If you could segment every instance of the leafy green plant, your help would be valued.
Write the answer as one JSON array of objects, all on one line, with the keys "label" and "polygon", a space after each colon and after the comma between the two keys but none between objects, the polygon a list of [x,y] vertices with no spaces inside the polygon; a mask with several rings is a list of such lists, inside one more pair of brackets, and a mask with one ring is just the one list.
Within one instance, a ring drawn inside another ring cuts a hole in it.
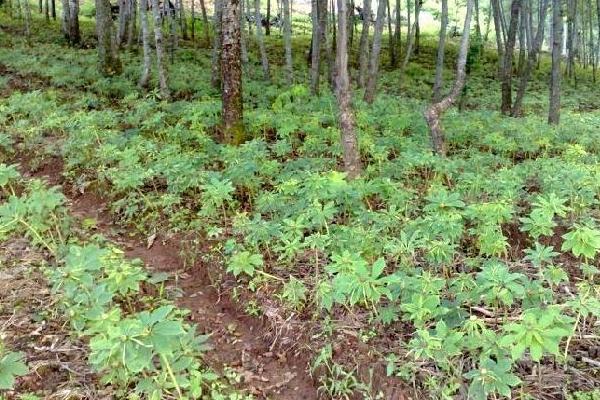
[{"label": "leafy green plant", "polygon": [[23,376],[27,374],[29,370],[24,360],[24,355],[23,353],[7,351],[0,341],[0,390],[8,390],[12,389],[15,383],[16,377]]},{"label": "leafy green plant", "polygon": [[564,235],[563,236],[564,241],[561,247],[561,251],[570,251],[577,257],[582,255],[587,259],[593,259],[598,251],[600,250],[600,231],[596,229],[585,226],[576,226],[574,229]]},{"label": "leafy green plant", "polygon": [[518,385],[522,382],[518,377],[511,373],[511,364],[510,360],[503,358],[497,361],[485,357],[479,364],[479,368],[467,372],[464,377],[471,380],[468,394],[470,399],[477,400],[487,400],[491,394],[494,398],[496,394],[510,398],[511,396],[511,388]]}]

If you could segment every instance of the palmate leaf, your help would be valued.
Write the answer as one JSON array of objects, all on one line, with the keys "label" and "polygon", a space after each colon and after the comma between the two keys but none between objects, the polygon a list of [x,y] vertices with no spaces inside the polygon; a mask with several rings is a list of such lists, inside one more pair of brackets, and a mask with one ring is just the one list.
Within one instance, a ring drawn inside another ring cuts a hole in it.
[{"label": "palmate leaf", "polygon": [[586,226],[578,226],[573,230],[562,236],[565,240],[561,247],[562,252],[570,250],[577,258],[581,255],[588,259],[593,259],[600,248],[600,231]]},{"label": "palmate leaf", "polygon": [[475,400],[487,400],[490,394],[499,394],[506,397],[511,397],[511,388],[521,383],[521,380],[510,372],[511,368],[511,362],[504,358],[498,360],[497,362],[488,358],[481,361],[478,369],[472,370],[465,374],[465,378],[472,380],[468,392],[468,398]]},{"label": "palmate leaf", "polygon": [[24,361],[24,353],[8,352],[0,358],[0,390],[10,390],[14,385],[16,377],[25,375],[28,373],[28,369]]}]

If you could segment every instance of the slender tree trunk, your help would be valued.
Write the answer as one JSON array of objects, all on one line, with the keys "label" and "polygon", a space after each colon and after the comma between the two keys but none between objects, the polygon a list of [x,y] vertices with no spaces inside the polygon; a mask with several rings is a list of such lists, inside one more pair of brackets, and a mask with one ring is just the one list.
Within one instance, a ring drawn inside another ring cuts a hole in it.
[{"label": "slender tree trunk", "polygon": [[31,12],[30,7],[29,0],[23,0],[22,3],[23,12],[24,18],[24,32],[27,39],[27,43],[30,44],[31,36]]},{"label": "slender tree trunk", "polygon": [[504,59],[502,71],[501,88],[502,95],[501,98],[501,112],[506,115],[510,114],[512,102],[512,94],[511,90],[512,86],[512,68],[513,54],[516,41],[516,35],[518,26],[521,4],[521,0],[512,0],[511,7],[511,16],[510,23],[504,55]]},{"label": "slender tree trunk", "polygon": [[44,12],[45,20],[48,22],[50,20],[49,5],[49,0],[44,0]]},{"label": "slender tree trunk", "polygon": [[56,20],[56,4],[55,0],[50,0],[51,8],[51,16],[53,20]]},{"label": "slender tree trunk", "polygon": [[70,10],[69,31],[69,35],[71,44],[79,44],[81,41],[79,22],[78,15],[79,17],[79,2],[76,0],[69,0]]},{"label": "slender tree trunk", "polygon": [[191,15],[191,39],[194,44],[195,42],[195,22],[196,18],[195,5],[195,0],[191,0],[191,11],[190,9]]},{"label": "slender tree trunk", "polygon": [[177,23],[177,17],[176,10],[170,7],[170,0],[164,2],[165,15],[167,16],[168,30],[169,30],[168,43],[168,47],[170,59],[170,63],[174,65],[175,59],[175,51],[178,46]]},{"label": "slender tree trunk", "polygon": [[412,55],[413,47],[415,43],[416,37],[416,32],[419,18],[421,2],[420,0],[416,0],[415,7],[415,12],[414,14],[415,18],[412,29],[409,29],[408,41],[405,56],[401,67],[401,71],[404,71],[408,64]]},{"label": "slender tree trunk", "polygon": [[205,2],[204,0],[200,0],[201,12],[202,16],[203,26],[205,41],[205,46],[209,46],[211,41],[210,38],[210,28],[206,9]]},{"label": "slender tree trunk", "polygon": [[517,75],[520,76],[523,72],[525,64],[526,56],[526,49],[527,45],[525,35],[525,27],[527,11],[526,8],[527,0],[522,0],[523,2],[520,14],[518,30],[519,38],[518,36],[519,46],[519,55],[517,63]]},{"label": "slender tree trunk", "polygon": [[414,34],[415,38],[414,39],[414,55],[418,55],[420,51],[420,29],[419,12],[421,8],[423,0],[415,0],[415,19],[414,23],[415,25],[414,30],[415,28]]},{"label": "slender tree trunk", "polygon": [[320,37],[321,39],[318,11],[318,0],[312,0],[311,3],[312,10],[311,14],[312,22],[312,31],[311,54],[311,68],[310,72],[311,76],[311,93],[316,94],[319,92],[320,64]]},{"label": "slender tree trunk", "polygon": [[104,76],[110,76],[120,74],[122,70],[122,66],[118,55],[113,33],[113,22],[111,16],[111,5],[109,0],[96,0],[96,27],[98,39],[98,49],[99,71]]},{"label": "slender tree trunk", "polygon": [[370,20],[371,0],[364,0],[363,5],[363,11],[362,30],[360,38],[359,47],[359,62],[358,85],[360,87],[364,87],[366,82],[368,69],[369,55],[369,34]]},{"label": "slender tree trunk", "polygon": [[270,36],[271,30],[270,20],[271,18],[271,0],[267,0],[267,4],[265,30],[265,34],[266,36]]},{"label": "slender tree trunk", "polygon": [[128,26],[127,31],[127,48],[132,49],[136,41],[137,25],[136,27],[137,19],[137,0],[128,0],[128,4],[130,8],[130,17]]},{"label": "slender tree trunk", "polygon": [[439,35],[439,39],[437,51],[437,55],[435,79],[433,90],[433,103],[438,102],[441,98],[441,91],[443,80],[444,59],[445,51],[445,44],[447,31],[448,19],[448,0],[442,0],[441,9],[441,25]]},{"label": "slender tree trunk", "polygon": [[[536,35],[532,40],[528,40],[529,43],[528,48],[528,57],[523,72],[520,77],[520,81],[511,114],[514,118],[522,115],[522,104],[523,100],[531,73],[536,63],[539,52],[540,51],[544,35],[544,29],[546,21],[546,16],[549,3],[549,0],[542,0]],[[528,7],[529,13],[532,13],[531,7]],[[531,37],[532,33],[527,36]]]},{"label": "slender tree trunk", "polygon": [[446,147],[443,130],[441,124],[441,115],[451,106],[452,106],[460,94],[465,84],[466,78],[466,63],[469,45],[470,29],[471,18],[473,7],[473,0],[467,0],[467,8],[464,23],[463,31],[460,44],[456,70],[456,78],[451,92],[439,102],[432,103],[427,109],[424,114],[425,119],[429,128],[433,149],[435,153],[441,156],[445,156],[447,152]]},{"label": "slender tree trunk", "polygon": [[118,23],[117,32],[116,43],[119,48],[123,45],[125,40],[126,30],[130,18],[128,0],[119,0],[118,4],[119,6]]},{"label": "slender tree trunk", "polygon": [[503,36],[504,38],[503,27],[500,18],[500,4],[499,0],[491,0],[491,5],[493,12],[494,23],[496,40],[498,57],[498,78],[502,80],[503,72],[504,49],[504,45]]},{"label": "slender tree trunk", "polygon": [[150,78],[151,70],[151,57],[150,36],[147,12],[148,8],[148,0],[140,0],[140,21],[142,32],[143,61],[142,73],[138,84],[140,88],[145,89],[148,87]]},{"label": "slender tree trunk", "polygon": [[347,49],[348,41],[348,31],[347,16],[348,12],[346,0],[337,0],[338,14],[338,26],[336,52],[336,62],[337,74],[336,93],[339,109],[339,116],[341,135],[341,140],[343,151],[344,169],[347,174],[348,179],[353,179],[359,176],[362,170],[357,137],[355,130],[355,123],[352,109],[349,79],[348,72],[348,53]]},{"label": "slender tree trunk", "polygon": [[223,0],[214,0],[214,31],[212,57],[212,66],[211,85],[216,89],[221,89],[221,67],[222,35],[222,20]]},{"label": "slender tree trunk", "polygon": [[240,0],[240,10],[239,14],[240,18],[240,40],[241,56],[242,64],[247,64],[249,60],[247,45],[247,38],[245,30],[245,20],[244,15],[243,0]]},{"label": "slender tree trunk", "polygon": [[243,119],[242,78],[241,52],[239,15],[240,9],[240,0],[223,0],[222,17],[222,43],[221,60],[222,80],[223,84],[222,93],[222,105],[223,135],[225,142],[236,145],[241,144],[245,138]]},{"label": "slender tree trunk", "polygon": [[572,78],[574,77],[574,58],[575,54],[574,47],[574,43],[576,19],[576,8],[577,0],[567,0],[567,38],[566,36],[567,58],[566,73],[567,77]]},{"label": "slender tree trunk", "polygon": [[170,92],[168,84],[168,78],[163,41],[163,35],[158,0],[152,0],[152,9],[154,21],[154,33],[156,53],[156,59],[160,93],[163,99],[170,99]]},{"label": "slender tree trunk", "polygon": [[400,58],[402,45],[401,44],[401,0],[396,0],[395,13],[395,24],[394,39],[396,51],[395,50],[396,58],[393,67],[397,67],[399,58]]},{"label": "slender tree trunk", "polygon": [[187,40],[188,39],[188,35],[187,20],[185,10],[185,6],[182,0],[178,0],[178,10],[179,22],[181,33],[183,40]]},{"label": "slender tree trunk", "polygon": [[40,14],[43,13],[43,2],[42,0],[38,0],[38,11]]},{"label": "slender tree trunk", "polygon": [[283,30],[285,53],[285,62],[286,80],[288,85],[292,85],[294,81],[293,72],[292,47],[291,34],[291,19],[290,4],[290,0],[283,0]]},{"label": "slender tree trunk", "polygon": [[369,74],[366,88],[364,96],[364,101],[370,104],[374,101],[374,99],[376,88],[379,64],[379,57],[381,48],[382,36],[386,14],[387,0],[379,0],[377,14],[374,32],[373,46],[369,64]]},{"label": "slender tree trunk", "polygon": [[389,48],[388,48],[390,60],[390,65],[393,66],[396,64],[396,48],[394,44],[394,38],[392,28],[392,16],[390,2],[392,0],[386,0],[387,13],[388,19],[387,17],[388,37],[388,44]]},{"label": "slender tree trunk", "polygon": [[261,57],[261,61],[264,78],[266,81],[270,80],[269,64],[265,44],[264,45],[263,33],[261,23],[260,0],[254,0],[255,12],[256,34],[260,52]]},{"label": "slender tree trunk", "polygon": [[562,21],[562,11],[561,0],[552,0],[553,13],[552,24],[552,65],[550,85],[549,107],[548,124],[558,124],[560,120],[560,90],[561,78],[560,67],[561,55],[563,22]]}]

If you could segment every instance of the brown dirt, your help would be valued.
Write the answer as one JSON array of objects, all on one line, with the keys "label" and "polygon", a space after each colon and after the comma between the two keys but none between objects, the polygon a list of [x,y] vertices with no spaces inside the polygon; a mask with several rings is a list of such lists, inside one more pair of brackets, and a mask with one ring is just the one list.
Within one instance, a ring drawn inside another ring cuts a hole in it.
[{"label": "brown dirt", "polygon": [[[147,238],[132,238],[115,224],[107,208],[108,201],[91,192],[79,193],[69,190],[64,190],[70,201],[69,207],[72,215],[81,220],[91,218],[96,221],[95,230],[122,247],[128,257],[141,259],[150,271],[169,273],[173,279],[169,282],[181,291],[181,296],[176,300],[179,305],[191,311],[190,318],[202,333],[211,333],[214,350],[207,353],[206,360],[211,367],[222,373],[224,366],[230,367],[242,380],[237,386],[260,398],[295,400],[306,400],[317,399],[318,395],[314,381],[307,373],[309,356],[301,351],[302,346],[288,345],[284,348],[274,344],[272,330],[264,320],[247,316],[226,296],[221,296],[209,279],[208,269],[219,267],[205,264],[202,260],[196,261],[193,266],[183,269],[184,261],[180,255],[183,241],[179,237],[169,238],[157,237],[149,248]],[[55,158],[45,163],[39,170],[31,172],[31,176],[44,178],[52,185],[62,184],[62,160]]]}]

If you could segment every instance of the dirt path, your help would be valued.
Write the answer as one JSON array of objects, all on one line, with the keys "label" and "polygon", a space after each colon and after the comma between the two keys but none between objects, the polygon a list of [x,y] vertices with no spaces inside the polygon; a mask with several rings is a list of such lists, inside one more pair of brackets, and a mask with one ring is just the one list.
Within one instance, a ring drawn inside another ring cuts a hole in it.
[{"label": "dirt path", "polygon": [[207,267],[200,259],[184,270],[180,253],[182,245],[173,239],[167,240],[158,236],[149,249],[146,240],[130,237],[127,232],[114,224],[108,210],[108,201],[93,193],[75,194],[71,190],[66,190],[62,176],[62,160],[52,159],[36,171],[23,173],[30,176],[44,178],[52,185],[63,185],[63,191],[70,201],[69,207],[72,215],[81,220],[92,219],[96,221],[95,230],[122,247],[128,257],[141,259],[149,270],[157,272],[167,272],[173,279],[169,281],[181,290],[182,295],[177,301],[178,305],[191,311],[191,320],[198,325],[200,333],[212,333],[212,343],[214,350],[207,353],[206,362],[217,371],[224,372],[224,365],[240,382],[236,386],[260,398],[288,400],[310,400],[319,398],[314,382],[307,372],[309,357],[294,346],[283,348],[273,345],[269,329],[263,321],[245,315],[225,296],[220,296],[208,280]]}]

